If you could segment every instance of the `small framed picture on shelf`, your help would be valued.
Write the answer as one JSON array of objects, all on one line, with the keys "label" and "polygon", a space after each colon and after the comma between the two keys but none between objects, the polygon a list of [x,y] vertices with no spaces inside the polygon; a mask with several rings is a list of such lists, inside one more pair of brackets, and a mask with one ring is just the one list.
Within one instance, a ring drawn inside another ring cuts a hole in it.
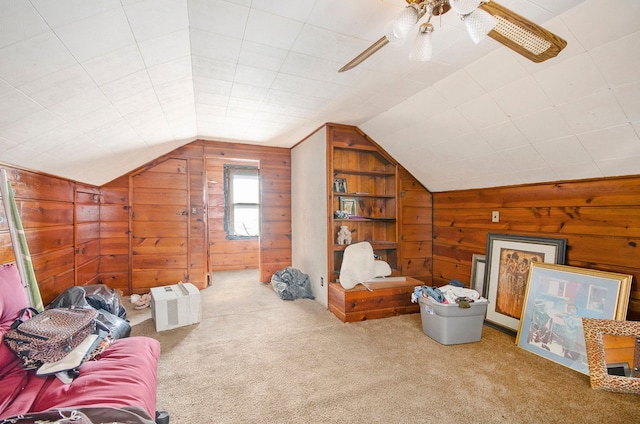
[{"label": "small framed picture on shelf", "polygon": [[340,210],[345,211],[351,216],[358,216],[358,197],[345,197],[341,196],[339,199],[340,205]]},{"label": "small framed picture on shelf", "polygon": [[333,187],[334,192],[339,193],[346,193],[347,191],[347,183],[345,178],[334,178]]}]

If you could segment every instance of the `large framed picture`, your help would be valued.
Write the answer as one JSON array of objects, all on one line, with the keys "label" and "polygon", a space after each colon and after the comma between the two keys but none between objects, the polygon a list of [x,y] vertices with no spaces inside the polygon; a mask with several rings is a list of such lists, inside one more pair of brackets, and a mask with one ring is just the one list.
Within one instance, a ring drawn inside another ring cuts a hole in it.
[{"label": "large framed picture", "polygon": [[490,301],[487,310],[486,321],[515,335],[519,327],[519,323],[525,298],[526,284],[531,263],[544,263],[563,264],[566,250],[566,239],[488,233],[487,242],[484,296]]},{"label": "large framed picture", "polygon": [[516,340],[517,345],[536,354],[585,374],[589,375],[589,366],[586,348],[582,318],[624,320],[627,313],[632,276],[563,265],[536,263],[531,266],[528,281],[524,307]]}]

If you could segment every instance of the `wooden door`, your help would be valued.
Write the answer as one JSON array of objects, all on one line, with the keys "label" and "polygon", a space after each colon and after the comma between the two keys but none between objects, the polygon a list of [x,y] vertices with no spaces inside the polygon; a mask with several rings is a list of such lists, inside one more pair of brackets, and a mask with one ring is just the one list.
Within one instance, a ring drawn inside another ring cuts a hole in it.
[{"label": "wooden door", "polygon": [[163,286],[189,280],[189,252],[188,245],[190,200],[189,202],[188,162],[184,159],[169,159],[131,177],[131,253],[132,290],[136,293],[148,292],[151,287]]}]

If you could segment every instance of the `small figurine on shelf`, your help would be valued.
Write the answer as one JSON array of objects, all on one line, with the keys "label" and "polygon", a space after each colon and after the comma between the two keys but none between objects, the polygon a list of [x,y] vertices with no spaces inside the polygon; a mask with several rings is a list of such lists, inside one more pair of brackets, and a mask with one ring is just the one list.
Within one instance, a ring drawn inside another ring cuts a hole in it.
[{"label": "small figurine on shelf", "polygon": [[334,218],[337,219],[348,219],[349,217],[349,213],[346,211],[342,210],[338,210],[334,212]]},{"label": "small figurine on shelf", "polygon": [[349,226],[340,226],[340,230],[338,231],[337,238],[337,243],[338,245],[351,244],[352,240],[351,232],[348,227]]}]

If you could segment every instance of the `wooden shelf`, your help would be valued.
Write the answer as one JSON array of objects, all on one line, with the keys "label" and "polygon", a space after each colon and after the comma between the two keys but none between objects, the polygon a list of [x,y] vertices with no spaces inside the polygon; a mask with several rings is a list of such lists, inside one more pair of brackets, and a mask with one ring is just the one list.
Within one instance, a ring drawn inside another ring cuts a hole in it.
[{"label": "wooden shelf", "polygon": [[378,176],[382,177],[387,176],[395,176],[395,170],[381,171],[371,171],[351,169],[341,169],[335,168],[333,173],[335,177],[340,174],[356,175],[367,176]]}]

